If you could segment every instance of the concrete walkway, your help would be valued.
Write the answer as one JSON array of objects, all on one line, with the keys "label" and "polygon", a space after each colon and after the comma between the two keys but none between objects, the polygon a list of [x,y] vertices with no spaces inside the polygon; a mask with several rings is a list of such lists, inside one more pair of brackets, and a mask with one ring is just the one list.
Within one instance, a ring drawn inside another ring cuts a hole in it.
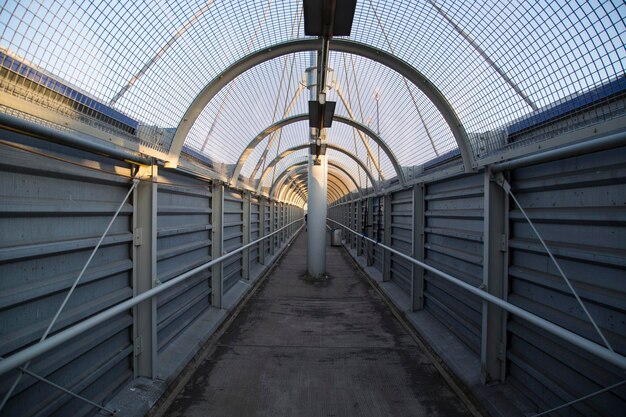
[{"label": "concrete walkway", "polygon": [[385,303],[354,268],[342,249],[327,247],[328,279],[323,282],[311,282],[304,279],[306,267],[306,234],[302,233],[296,240],[276,268],[226,331],[213,354],[200,365],[165,415],[170,417],[245,416],[300,416],[304,417],[359,416],[471,416],[469,412],[389,310]]}]

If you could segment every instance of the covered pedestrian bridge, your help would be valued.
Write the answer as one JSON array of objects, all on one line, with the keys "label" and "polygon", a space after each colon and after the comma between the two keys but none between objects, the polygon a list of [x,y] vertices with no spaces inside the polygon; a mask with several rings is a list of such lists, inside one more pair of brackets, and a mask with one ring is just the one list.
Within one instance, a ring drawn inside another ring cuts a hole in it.
[{"label": "covered pedestrian bridge", "polygon": [[0,416],[323,415],[622,416],[626,401],[626,8],[621,1],[548,2],[522,1],[270,1],[48,2],[35,0],[0,4]]}]

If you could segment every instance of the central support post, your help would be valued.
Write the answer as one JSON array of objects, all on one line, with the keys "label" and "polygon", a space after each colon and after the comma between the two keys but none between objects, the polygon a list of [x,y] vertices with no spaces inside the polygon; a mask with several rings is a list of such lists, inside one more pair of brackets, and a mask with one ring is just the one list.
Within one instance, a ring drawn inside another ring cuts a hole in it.
[{"label": "central support post", "polygon": [[[326,258],[325,254],[326,238],[327,192],[328,163],[326,155],[319,155],[309,152],[308,165],[308,194],[307,233],[307,270],[310,278],[321,278],[325,276],[326,270]],[[314,69],[316,65],[316,54],[312,51],[310,61],[310,67],[308,73],[308,85],[310,89],[311,101],[318,101],[320,95],[324,96],[324,86],[318,86]],[[324,133],[317,128],[311,127],[310,139],[312,144],[326,139]]]}]

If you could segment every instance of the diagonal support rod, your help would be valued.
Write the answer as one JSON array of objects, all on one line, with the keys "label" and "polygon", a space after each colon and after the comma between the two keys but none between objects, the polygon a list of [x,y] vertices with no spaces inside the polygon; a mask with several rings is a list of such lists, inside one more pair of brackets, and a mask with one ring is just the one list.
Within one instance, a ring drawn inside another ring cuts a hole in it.
[{"label": "diagonal support rod", "polygon": [[499,174],[496,181],[513,200],[536,235],[551,259],[572,293],[578,302],[591,323],[608,349],[613,352],[614,351],[610,344],[588,310],[557,261],[531,220],[528,216],[525,211],[512,192],[510,184],[505,180],[502,174]]},{"label": "diagonal support rod", "polygon": [[[69,390],[29,370],[24,367],[20,367],[18,368],[21,372],[25,373],[35,379],[36,379],[70,395],[99,409],[107,412],[111,415],[115,415],[116,411],[110,409],[93,401],[88,399]],[[4,360],[4,358],[0,357],[0,360]]]},{"label": "diagonal support rod", "polygon": [[[372,150],[364,133],[359,129],[358,133],[365,148],[369,156],[381,179],[384,179],[384,176],[377,159],[374,154]],[[349,116],[353,121],[357,121],[351,107],[350,103],[346,99],[344,95],[340,84],[336,78],[333,81],[333,86],[338,95],[342,101],[345,107],[348,112]]]},{"label": "diagonal support rod", "polygon": [[[50,323],[39,341],[39,343],[43,342],[48,336],[78,284],[103,241],[127,200],[140,181],[135,178],[132,185],[122,201],[114,215],[107,226],[105,230],[82,269]],[[3,409],[19,383],[23,374],[29,366],[31,362],[27,362],[24,366],[11,387],[6,394],[0,406],[0,411]]]},{"label": "diagonal support rod", "polygon": [[596,396],[614,389],[622,385],[626,384],[626,379],[612,385],[599,390],[574,400],[551,409],[537,414],[532,415],[531,417],[538,417],[542,416],[547,415],[553,412],[570,406],[577,403]]}]

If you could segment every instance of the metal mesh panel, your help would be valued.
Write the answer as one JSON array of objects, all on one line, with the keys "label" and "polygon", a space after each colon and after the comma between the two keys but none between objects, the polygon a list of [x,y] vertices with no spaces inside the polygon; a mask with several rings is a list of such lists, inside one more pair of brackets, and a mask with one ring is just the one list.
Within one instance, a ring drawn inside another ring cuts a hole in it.
[{"label": "metal mesh panel", "polygon": [[[440,90],[466,127],[476,158],[573,130],[585,124],[601,122],[624,114],[626,45],[625,6],[621,1],[568,2],[423,0],[409,4],[372,0],[358,2],[350,39],[387,51],[418,69]],[[299,2],[246,1],[209,1],[181,2],[5,2],[0,10],[0,51],[43,75],[3,88],[4,93],[29,97],[40,105],[103,128],[120,130],[118,118],[138,127],[136,134],[154,147],[165,150],[183,114],[204,86],[230,65],[250,53],[281,42],[302,37],[303,20]],[[387,68],[362,58],[331,52],[330,66],[358,120],[377,128],[395,150],[403,165],[416,165],[456,147],[440,115],[418,89]],[[226,88],[208,105],[207,115],[223,112],[223,117],[203,118],[187,140],[192,149],[202,148],[220,162],[230,163],[250,137],[281,116],[309,61],[306,52],[273,60],[239,77],[232,88]],[[54,88],[55,81],[77,93],[71,102]],[[301,112],[308,93],[306,89],[296,107]],[[346,114],[345,106],[339,98],[337,113]],[[207,148],[203,142],[210,136],[214,142]],[[10,78],[4,70],[3,83]],[[333,90],[329,98],[338,98]],[[375,117],[377,103],[380,117]]]}]

